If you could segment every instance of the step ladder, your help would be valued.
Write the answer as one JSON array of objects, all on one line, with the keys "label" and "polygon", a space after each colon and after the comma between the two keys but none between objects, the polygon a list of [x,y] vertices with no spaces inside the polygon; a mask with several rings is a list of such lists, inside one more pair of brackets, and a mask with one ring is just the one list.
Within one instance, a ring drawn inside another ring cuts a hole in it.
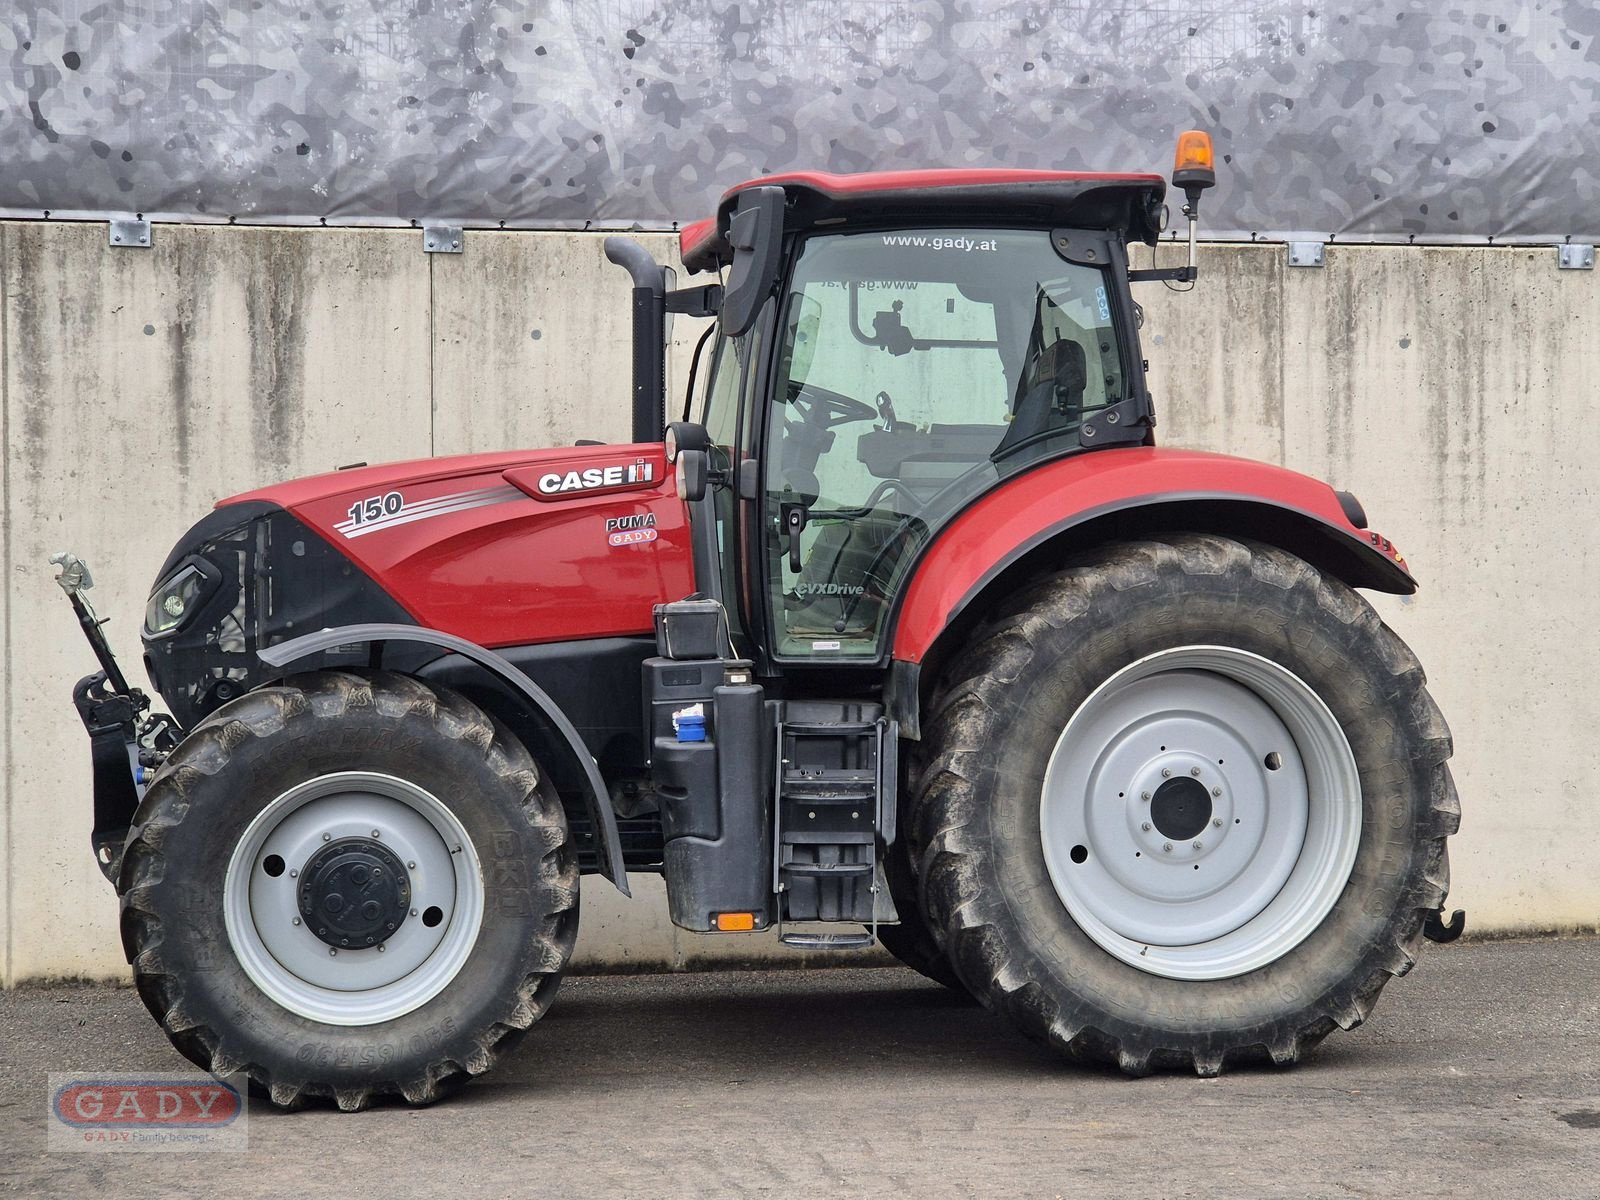
[{"label": "step ladder", "polygon": [[[881,867],[881,851],[895,836],[898,737],[895,723],[882,716],[880,705],[859,703],[791,701],[777,727],[774,887],[778,895],[779,941],[795,948],[830,950],[863,948],[875,944],[877,923],[898,920]],[[861,923],[869,928],[865,932],[836,934],[783,931],[784,920]]]}]

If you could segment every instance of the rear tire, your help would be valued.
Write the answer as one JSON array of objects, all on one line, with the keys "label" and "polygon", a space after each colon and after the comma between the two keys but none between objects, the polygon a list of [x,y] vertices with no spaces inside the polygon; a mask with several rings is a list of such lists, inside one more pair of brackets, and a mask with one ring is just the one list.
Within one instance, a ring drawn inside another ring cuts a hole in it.
[{"label": "rear tire", "polygon": [[1289,1065],[1330,1032],[1362,1023],[1386,983],[1415,963],[1426,916],[1442,904],[1449,882],[1445,841],[1460,821],[1449,769],[1450,737],[1415,658],[1356,593],[1285,551],[1215,536],[1173,535],[1108,548],[1028,588],[975,635],[943,674],[925,724],[928,761],[911,807],[925,909],[960,977],[985,1004],[1075,1059],[1112,1062],[1131,1075],[1173,1066],[1208,1075],[1252,1058]]},{"label": "rear tire", "polygon": [[908,851],[903,840],[890,849],[884,864],[890,894],[900,919],[898,925],[878,925],[877,930],[878,940],[898,961],[929,979],[970,999],[971,994],[961,981],[937,941],[922,911],[919,890],[912,874]]},{"label": "rear tire", "polygon": [[140,995],[181,1053],[218,1077],[244,1071],[255,1090],[285,1108],[322,1096],[351,1111],[386,1093],[427,1104],[491,1067],[551,1004],[578,930],[578,876],[562,810],[524,747],[478,708],[454,693],[390,673],[320,672],[252,692],[212,714],[174,751],[144,796],[118,876],[124,945]]}]

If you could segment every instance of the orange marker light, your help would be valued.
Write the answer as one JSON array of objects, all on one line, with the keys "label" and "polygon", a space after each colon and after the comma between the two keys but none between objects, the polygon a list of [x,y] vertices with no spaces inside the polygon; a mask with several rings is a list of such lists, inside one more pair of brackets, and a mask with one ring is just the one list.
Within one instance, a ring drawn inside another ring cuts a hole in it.
[{"label": "orange marker light", "polygon": [[715,919],[716,928],[720,931],[753,931],[755,927],[755,914],[750,912],[731,912],[716,914]]},{"label": "orange marker light", "polygon": [[1209,134],[1198,129],[1181,132],[1177,141],[1172,180],[1174,186],[1178,188],[1200,190],[1214,185],[1215,179],[1213,147]]}]

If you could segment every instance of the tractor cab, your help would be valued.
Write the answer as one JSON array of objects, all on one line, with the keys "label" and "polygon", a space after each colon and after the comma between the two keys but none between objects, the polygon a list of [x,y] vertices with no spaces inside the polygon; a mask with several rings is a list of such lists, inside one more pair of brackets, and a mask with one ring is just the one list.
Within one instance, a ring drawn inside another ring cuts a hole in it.
[{"label": "tractor cab", "polygon": [[[1131,277],[1193,278],[1193,266],[1131,274],[1128,239],[1154,243],[1165,221],[1165,182],[1157,175],[995,170],[770,176],[730,189],[713,218],[683,230],[682,259],[691,272],[716,271],[724,282],[662,294],[635,313],[692,312],[719,318],[700,343],[682,417],[665,428],[665,452],[690,511],[697,594],[657,609],[661,655],[644,663],[653,781],[662,800],[665,870],[672,920],[691,930],[818,920],[867,924],[868,934],[783,934],[799,945],[871,944],[911,900],[885,867],[897,837],[900,740],[918,729],[918,664],[897,660],[892,643],[902,603],[931,546],[957,518],[1043,465],[1098,450],[1151,445],[1154,422],[1139,346]],[[659,338],[648,324],[635,338],[636,441],[646,440],[660,382]],[[618,238],[607,252],[635,272],[636,298],[650,300],[661,272]],[[771,797],[735,822],[740,796],[753,790]],[[686,713],[704,721],[687,743],[678,724]]]},{"label": "tractor cab", "polygon": [[727,559],[717,576],[745,651],[768,669],[819,662],[882,665],[897,598],[918,554],[950,518],[1006,479],[1043,460],[1099,447],[1150,443],[1154,421],[1137,340],[1137,310],[1128,292],[1127,238],[1153,241],[1162,224],[1164,183],[1158,176],[1014,171],[927,172],[854,177],[803,174],[762,179],[728,192],[717,219],[684,230],[683,259],[692,270],[732,270],[718,332],[686,414],[696,423],[672,429],[676,446],[705,454],[720,547]]}]

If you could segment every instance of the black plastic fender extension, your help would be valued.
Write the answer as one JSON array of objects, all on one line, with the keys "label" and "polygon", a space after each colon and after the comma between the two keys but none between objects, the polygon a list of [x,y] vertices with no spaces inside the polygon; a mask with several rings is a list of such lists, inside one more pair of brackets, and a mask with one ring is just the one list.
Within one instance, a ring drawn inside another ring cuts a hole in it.
[{"label": "black plastic fender extension", "polygon": [[258,656],[263,663],[276,669],[335,647],[362,644],[372,647],[375,667],[384,643],[405,642],[438,647],[476,662],[532,704],[564,739],[568,751],[586,781],[585,797],[593,826],[603,843],[599,871],[625,895],[630,895],[616,817],[609,800],[609,793],[592,756],[574,725],[543,689],[502,655],[457,636],[417,626],[390,624],[359,624],[318,631],[260,650]]}]

